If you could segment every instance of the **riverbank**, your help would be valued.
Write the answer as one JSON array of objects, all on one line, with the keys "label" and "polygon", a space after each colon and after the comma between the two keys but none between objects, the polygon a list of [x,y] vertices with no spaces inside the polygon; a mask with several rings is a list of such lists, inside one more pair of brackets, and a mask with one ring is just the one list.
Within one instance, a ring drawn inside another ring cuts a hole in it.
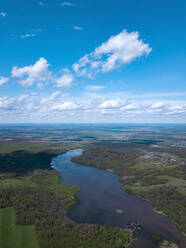
[{"label": "riverbank", "polygon": [[[13,169],[7,173],[0,174],[0,207],[2,210],[13,206],[15,213],[15,224],[20,226],[29,225],[34,227],[36,237],[40,248],[61,247],[75,248],[80,247],[85,248],[89,247],[94,248],[100,247],[101,248],[105,246],[109,248],[118,247],[118,246],[126,248],[130,245],[133,240],[132,233],[126,230],[123,230],[117,227],[108,227],[99,225],[81,224],[77,224],[67,217],[67,212],[77,201],[74,195],[80,189],[76,186],[66,185],[59,184],[59,173],[56,171],[48,167],[48,162],[51,162],[51,158],[55,158],[57,154],[49,152],[47,155],[47,162],[45,165],[48,169],[33,169],[32,166],[28,172],[22,171],[22,173],[13,173]],[[27,152],[21,152],[16,153],[17,162],[19,160],[19,155],[22,158],[26,156]],[[11,155],[7,153],[7,155],[3,155],[4,160],[8,156],[10,159]],[[37,158],[37,151],[34,156]],[[0,244],[3,248],[4,243]],[[26,159],[23,163],[29,160]],[[31,156],[29,152],[29,158]],[[9,238],[7,235],[7,241]],[[48,157],[48,155],[53,157]]]},{"label": "riverbank", "polygon": [[[73,158],[72,161],[83,165],[86,165],[111,171],[117,174],[120,178],[124,190],[134,195],[151,203],[153,208],[167,216],[179,227],[184,234],[186,229],[185,222],[185,218],[186,206],[184,201],[185,197],[184,185],[186,185],[186,181],[184,179],[184,175],[182,171],[184,168],[183,159],[175,159],[174,155],[156,155],[156,147],[152,147],[152,152],[149,147],[149,146],[142,149],[136,148],[128,148],[125,144],[124,148],[116,146],[113,144],[105,145],[93,144],[86,147],[83,155]],[[151,157],[143,158],[144,154],[149,151],[150,149],[150,154],[155,154],[155,159]],[[160,153],[160,149],[158,146],[158,154]],[[171,152],[174,152],[173,148]]]},{"label": "riverbank", "polygon": [[[7,160],[8,162],[9,160],[10,166],[12,161],[16,161],[15,165],[20,168],[19,159],[19,155],[21,160],[28,154],[28,158],[24,161],[31,162],[29,163],[34,162],[38,159],[39,162],[34,164],[35,168],[39,168],[43,163],[44,167],[42,168],[45,170],[40,170],[41,172],[44,171],[43,172],[47,169],[51,169],[51,165],[50,164],[52,159],[56,157],[59,153],[65,154],[65,152],[70,148],[61,147],[57,146],[54,148],[45,151],[46,147],[45,145],[41,150],[41,146],[40,149],[37,145],[33,148],[29,147],[26,152],[24,151],[19,151],[17,152],[13,150],[9,153],[2,155],[3,159],[7,157],[8,155],[9,159]],[[1,174],[0,177],[3,180],[7,178],[9,183],[7,185],[13,187],[16,185],[16,190],[20,190],[19,189],[20,186],[27,190],[27,187],[32,185],[33,181],[32,181],[31,185],[30,182],[29,177],[33,177],[37,176],[38,170],[34,170],[33,166],[29,167],[27,163],[28,168],[29,168],[28,172],[24,172],[21,176],[19,173],[15,175],[11,173],[15,170],[13,170],[10,172]],[[70,209],[77,202],[74,197],[68,197],[64,205],[66,204],[66,209]],[[132,161],[136,157],[135,152],[130,155],[130,151],[128,151],[129,156],[127,160]],[[45,184],[46,184],[46,181],[41,180],[40,188],[44,182],[44,186],[43,190],[47,188]],[[51,187],[52,183],[51,182],[50,186],[53,192],[56,191],[56,187],[54,182],[54,188],[53,186]],[[115,172],[115,169],[110,167],[110,163],[108,163],[110,172]],[[41,154],[45,156],[45,162],[44,164],[41,158]],[[116,157],[115,156],[115,160],[119,155],[115,150],[114,152]],[[20,181],[22,181],[19,177],[24,178],[25,178],[23,185]],[[117,212],[116,209],[120,209],[119,207],[115,208],[114,212]],[[91,156],[89,162],[92,163],[92,161]],[[15,177],[19,180],[14,181]],[[117,172],[121,171],[120,170],[118,170],[116,165]],[[50,173],[54,173],[54,171],[49,171]],[[124,160],[123,156],[120,160]],[[33,172],[37,174],[33,176]],[[129,179],[130,179],[134,178],[129,176]],[[35,188],[31,187],[31,191]],[[58,184],[59,182],[59,175],[58,177]],[[95,166],[91,164],[90,164],[88,165]],[[10,190],[9,186],[7,189]],[[66,199],[64,196],[63,200]],[[13,159],[16,158],[15,160],[10,160]],[[46,177],[48,178],[47,180],[51,177]],[[103,217],[104,215],[104,210],[103,212]],[[42,164],[40,163],[41,160]],[[63,196],[63,193],[59,193],[62,194]],[[110,151],[107,152],[110,153]],[[6,183],[3,184],[6,185]],[[74,225],[76,225],[75,222]],[[34,155],[33,157],[31,156]],[[107,162],[109,161],[108,159]]]},{"label": "riverbank", "polygon": [[[71,210],[68,212],[68,216],[76,222],[81,223],[87,222],[88,223],[95,223],[113,226],[118,226],[122,228],[130,227],[130,223],[137,225],[134,231],[137,234],[138,242],[134,242],[131,247],[157,247],[158,244],[165,239],[180,243],[180,247],[184,247],[182,234],[172,223],[167,217],[154,212],[150,204],[131,195],[122,190],[121,184],[119,180],[119,177],[112,173],[92,167],[79,165],[70,161],[77,156],[81,155],[81,151],[75,150],[70,151],[53,159],[53,167],[61,172],[61,183],[66,184],[78,185],[80,188],[76,195],[79,200],[77,204],[73,206]],[[155,240],[153,236],[159,236],[160,240]]]}]

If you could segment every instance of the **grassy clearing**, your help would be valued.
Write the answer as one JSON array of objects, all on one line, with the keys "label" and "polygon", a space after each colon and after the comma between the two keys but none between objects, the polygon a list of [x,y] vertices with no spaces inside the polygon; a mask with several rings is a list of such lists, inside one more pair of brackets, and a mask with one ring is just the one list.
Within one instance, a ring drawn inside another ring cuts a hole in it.
[{"label": "grassy clearing", "polygon": [[139,159],[138,159],[134,166],[133,165],[132,170],[136,170],[138,171],[143,170],[147,170],[151,169],[156,170],[160,170],[160,171],[165,169],[166,168],[175,168],[176,166],[175,164],[171,165],[165,162],[159,161],[151,161],[150,159],[150,161]]},{"label": "grassy clearing", "polygon": [[35,233],[35,229],[33,225],[28,226],[24,225],[24,226],[15,225],[14,222],[14,212],[13,208],[6,208],[4,209],[0,209],[0,247],[5,248],[13,248],[11,247],[18,248],[39,248]]},{"label": "grassy clearing", "polygon": [[[24,188],[28,187],[33,188],[37,188],[39,184],[40,188],[41,188],[49,190],[54,192],[59,196],[63,195],[65,197],[69,196],[73,196],[78,190],[80,188],[76,187],[78,186],[59,184],[60,178],[58,172],[54,171],[50,171],[36,170],[35,172],[34,170],[34,175],[17,177],[0,180],[0,187],[1,189],[14,188]],[[4,176],[6,175],[5,173]]]},{"label": "grassy clearing", "polygon": [[[65,197],[70,197],[74,195],[79,189],[79,187],[71,185],[68,185],[60,184],[60,179],[59,175],[57,171],[47,171],[43,172],[44,171],[40,170],[34,172],[39,175],[34,175],[32,178],[32,182],[35,183],[35,182],[40,184],[40,187],[44,188],[42,189],[47,189],[51,191],[55,192],[56,195],[59,196],[63,195]],[[25,177],[22,178],[25,180]]]},{"label": "grassy clearing", "polygon": [[26,176],[28,177],[21,177],[9,178],[2,180],[0,180],[0,188],[3,189],[11,188],[24,187],[36,187],[36,183],[33,181],[31,176]]},{"label": "grassy clearing", "polygon": [[[133,240],[133,234],[127,230],[123,230],[117,227],[109,227],[96,225],[82,224],[79,225],[66,218],[66,214],[68,210],[76,201],[74,195],[78,189],[76,186],[64,185],[59,184],[59,176],[56,171],[46,170],[38,170],[31,172],[29,176],[25,176],[14,178],[6,178],[0,180],[0,207],[2,207],[1,212],[3,217],[0,216],[0,226],[3,232],[1,236],[3,247],[0,242],[0,247],[7,248],[38,248],[38,245],[33,244],[35,238],[28,235],[31,235],[26,227],[31,228],[33,234],[35,225],[36,233],[40,248],[59,248],[63,247],[74,248],[78,247],[85,248],[100,248],[104,247],[111,248],[115,248],[122,247],[127,248]],[[13,206],[15,210],[15,222],[17,225],[12,224],[13,214],[11,211],[12,217],[9,216],[10,206]],[[13,232],[13,234],[9,234],[4,226],[16,227],[16,231]],[[19,246],[13,245],[14,237],[18,237]],[[19,245],[21,241],[23,243],[23,247]],[[29,247],[26,242],[31,242]],[[24,235],[22,234],[23,232],[18,230],[24,230]],[[33,241],[27,241],[32,238]],[[9,242],[6,246],[3,244]],[[2,238],[5,237],[6,241]]]}]

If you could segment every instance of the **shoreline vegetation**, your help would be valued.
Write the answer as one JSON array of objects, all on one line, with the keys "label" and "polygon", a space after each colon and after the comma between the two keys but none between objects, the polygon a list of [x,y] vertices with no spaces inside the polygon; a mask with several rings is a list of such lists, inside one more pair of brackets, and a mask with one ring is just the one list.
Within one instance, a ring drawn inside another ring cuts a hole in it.
[{"label": "shoreline vegetation", "polygon": [[[141,148],[128,148],[126,145],[122,148],[116,145],[103,142],[105,143],[101,145],[95,143],[85,147],[82,156],[72,158],[72,161],[79,164],[84,165],[92,166],[97,168],[104,169],[119,176],[123,189],[139,198],[149,202],[157,213],[166,215],[169,218],[178,226],[184,235],[186,235],[186,215],[185,217],[186,207],[185,199],[186,191],[185,192],[186,185],[185,164],[183,161],[186,156],[186,153],[180,149],[169,149],[161,148],[158,146],[144,146]],[[154,154],[158,156],[160,152],[169,157],[164,160],[154,158]],[[150,153],[151,156],[147,161],[145,156]],[[176,161],[176,165],[172,163]]]},{"label": "shoreline vegetation", "polygon": [[[80,148],[84,150],[83,155],[79,157],[74,157],[72,161],[82,165],[93,166],[117,174],[120,178],[124,190],[140,198],[150,202],[156,212],[167,215],[181,230],[185,236],[186,230],[186,219],[185,215],[186,209],[185,199],[186,193],[186,173],[185,169],[186,153],[185,147],[178,147],[174,145],[174,140],[167,141],[160,138],[155,141],[150,139],[141,141],[137,140],[117,142],[113,140],[109,141],[95,141],[92,137],[90,141],[88,136],[84,136],[78,141],[66,141],[63,143],[56,142],[57,137],[53,135],[49,138],[56,141],[36,141],[32,136],[28,142],[24,140],[0,142],[0,207],[4,208],[13,206],[16,213],[15,218],[15,224],[26,223],[36,225],[36,229],[37,237],[40,241],[40,247],[60,247],[61,243],[70,247],[76,247],[75,243],[85,248],[88,243],[90,247],[98,247],[105,242],[104,237],[110,240],[106,247],[123,247],[117,244],[118,240],[118,236],[115,229],[112,230],[98,225],[94,228],[89,225],[85,226],[76,224],[66,217],[66,212],[76,201],[74,194],[74,188],[64,188],[59,190],[59,179],[56,178],[55,170],[51,168],[51,158],[72,149],[76,149]],[[127,242],[124,247],[128,247],[134,238],[132,234],[125,230],[123,235],[121,232],[119,239]],[[48,206],[48,210],[43,213],[41,207],[46,201],[47,205],[49,200],[55,203]],[[55,234],[50,230],[50,226],[55,225],[54,230],[61,230]],[[55,218],[62,219],[64,225],[55,222]],[[49,228],[47,234],[43,230],[43,226]],[[54,212],[59,210],[59,208],[64,209],[55,215]],[[115,135],[121,135],[122,130],[119,130]],[[49,136],[47,132],[47,136],[42,134],[42,139]],[[100,240],[95,239],[95,234],[98,235]],[[42,221],[41,226],[37,226],[41,219]],[[93,241],[97,246],[91,246]],[[21,192],[16,199],[17,192]],[[122,230],[116,229],[118,233]],[[63,231],[66,236],[61,235]],[[139,138],[142,134],[138,133]],[[4,189],[4,195],[1,189]],[[181,137],[180,142],[184,139]]]},{"label": "shoreline vegetation", "polygon": [[[2,231],[5,227],[11,235],[15,235],[13,231],[4,220],[5,216],[4,212],[8,212],[14,208],[14,216],[13,218],[15,227],[30,227],[35,229],[35,236],[40,248],[53,248],[66,247],[70,248],[81,247],[99,248],[106,247],[110,248],[117,247],[127,248],[133,242],[133,235],[131,231],[119,228],[88,224],[78,224],[74,222],[66,216],[67,211],[75,204],[77,200],[74,196],[78,189],[76,186],[64,185],[59,183],[60,178],[58,172],[50,167],[52,157],[67,151],[64,147],[48,150],[41,149],[37,152],[38,148],[32,149],[29,148],[24,151],[13,151],[1,154],[0,173],[0,211],[5,211],[0,213],[0,222],[3,226],[0,230],[0,247],[14,248],[2,238]],[[25,240],[19,239],[19,248],[25,247]],[[34,241],[29,248],[36,248]],[[28,242],[30,235],[34,235],[31,232],[26,239]],[[22,166],[20,166],[20,161],[23,161]],[[45,163],[40,163],[44,159]],[[11,165],[13,161],[13,167]]]}]

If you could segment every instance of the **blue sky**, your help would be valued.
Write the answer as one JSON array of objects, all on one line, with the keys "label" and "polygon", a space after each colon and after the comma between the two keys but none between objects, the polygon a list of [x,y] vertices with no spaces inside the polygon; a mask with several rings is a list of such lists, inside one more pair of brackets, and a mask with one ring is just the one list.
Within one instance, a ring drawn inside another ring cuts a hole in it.
[{"label": "blue sky", "polygon": [[147,123],[156,122],[186,122],[186,116],[186,0],[160,0],[106,0],[75,0],[71,1],[55,0],[45,0],[41,1],[33,0],[0,0],[0,122],[143,122]]}]

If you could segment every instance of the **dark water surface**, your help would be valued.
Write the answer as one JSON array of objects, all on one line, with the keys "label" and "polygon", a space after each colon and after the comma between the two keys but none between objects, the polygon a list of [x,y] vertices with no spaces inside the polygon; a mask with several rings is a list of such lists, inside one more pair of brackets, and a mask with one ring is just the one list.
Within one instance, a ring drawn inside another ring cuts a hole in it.
[{"label": "dark water surface", "polygon": [[[158,235],[163,239],[170,240],[178,244],[180,248],[186,248],[186,239],[181,232],[166,216],[156,213],[152,208],[150,204],[131,195],[122,190],[120,181],[118,176],[109,172],[88,166],[84,166],[71,162],[71,157],[82,155],[82,150],[71,150],[66,153],[53,158],[52,163],[53,168],[59,171],[61,175],[61,183],[80,186],[80,189],[75,196],[78,198],[78,203],[72,207],[68,214],[71,219],[78,223],[94,223],[112,226],[118,226],[122,228],[126,228],[128,223],[133,222],[139,222],[141,226],[140,230],[134,231],[137,239],[131,246],[133,248],[152,248],[157,246],[157,242],[151,236],[155,234]],[[115,211],[119,208],[123,212],[119,214]]]}]

